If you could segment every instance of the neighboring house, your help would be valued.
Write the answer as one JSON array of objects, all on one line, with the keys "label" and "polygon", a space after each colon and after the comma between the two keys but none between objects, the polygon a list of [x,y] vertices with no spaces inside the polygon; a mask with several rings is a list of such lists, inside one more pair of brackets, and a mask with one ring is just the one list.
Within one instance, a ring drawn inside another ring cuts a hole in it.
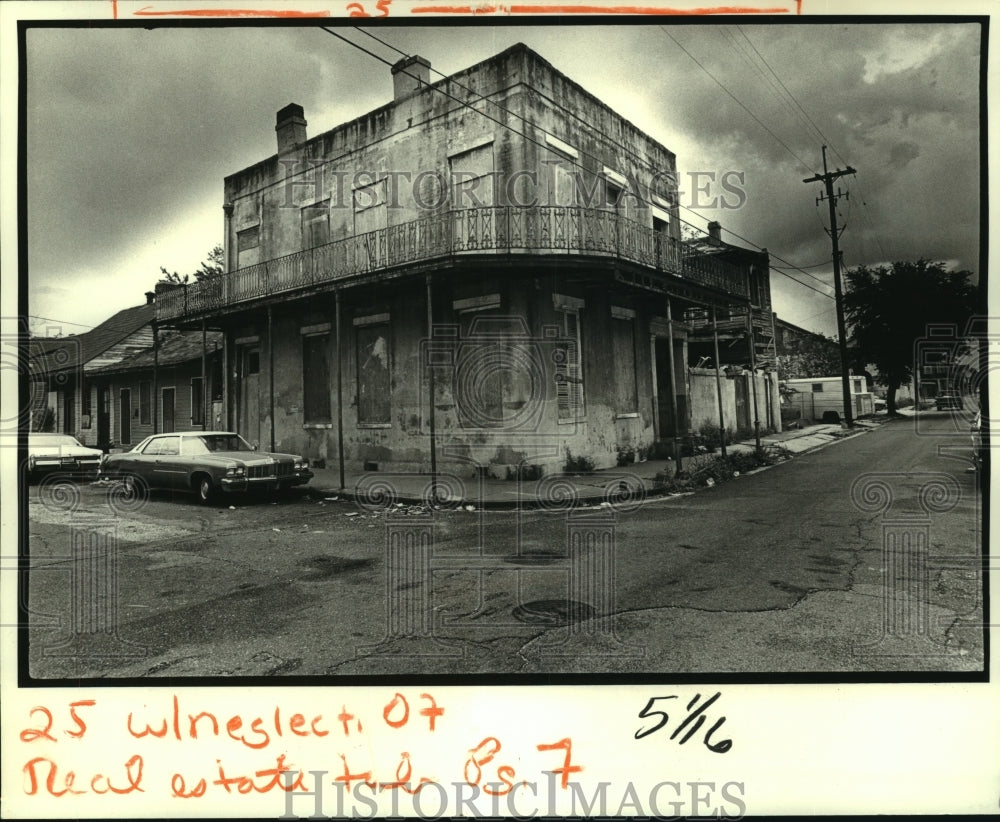
[{"label": "neighboring house", "polygon": [[76,436],[83,444],[107,448],[113,437],[111,422],[112,405],[118,400],[112,394],[108,380],[98,375],[99,369],[120,361],[153,345],[152,321],[154,317],[154,306],[148,304],[123,309],[86,333],[58,338],[36,338],[28,340],[30,401],[31,412],[28,422],[30,430],[39,430],[44,427]]},{"label": "neighboring house", "polygon": [[836,340],[800,327],[780,318],[774,314],[774,338],[779,370],[782,380],[821,377],[833,373],[839,373],[841,369],[839,346]]},{"label": "neighboring house", "polygon": [[204,341],[200,332],[167,332],[158,335],[158,350],[154,352],[151,346],[119,361],[94,370],[92,378],[108,385],[112,396],[117,397],[112,413],[111,426],[116,447],[129,447],[153,433],[225,428],[222,410],[222,365],[221,356],[222,334],[208,331]]},{"label": "neighboring house", "polygon": [[294,103],[277,112],[277,154],[225,178],[225,275],[156,293],[156,315],[161,326],[222,331],[224,422],[253,442],[362,470],[488,472],[502,477],[522,463],[559,471],[572,454],[600,467],[614,466],[620,455],[673,447],[703,417],[718,419],[717,396],[693,409],[688,365],[693,329],[685,319],[691,310],[770,310],[765,254],[754,278],[715,249],[708,253],[680,242],[675,155],[521,44],[434,84],[426,59],[411,56],[393,67],[394,101],[318,136],[307,138],[304,111]]},{"label": "neighboring house", "polygon": [[[834,414],[839,422],[843,415],[844,404],[842,379],[839,375],[825,377],[786,380],[785,383],[789,391],[786,396],[790,405],[798,409],[802,418],[812,420],[823,419],[826,414],[830,420]],[[874,413],[874,398],[872,392],[868,390],[865,376],[849,376],[848,386],[851,397],[852,413],[855,418]]]},{"label": "neighboring house", "polygon": [[[761,427],[781,430],[778,372],[774,344],[774,327],[770,289],[770,260],[767,250],[758,251],[722,241],[720,223],[713,221],[708,224],[708,234],[685,240],[686,249],[694,258],[719,260],[739,272],[748,285],[748,293],[743,301],[715,311],[701,307],[687,309],[684,318],[692,328],[688,349],[693,394],[704,396],[699,415],[702,423],[718,422],[718,410],[713,414],[708,402],[712,393],[720,394],[714,385],[714,370],[717,349],[720,368],[725,370],[728,379],[721,387],[723,413],[727,426],[735,431],[750,431],[758,421]],[[713,370],[707,373],[702,369],[709,365]],[[694,418],[694,427],[699,428],[699,420]]]}]

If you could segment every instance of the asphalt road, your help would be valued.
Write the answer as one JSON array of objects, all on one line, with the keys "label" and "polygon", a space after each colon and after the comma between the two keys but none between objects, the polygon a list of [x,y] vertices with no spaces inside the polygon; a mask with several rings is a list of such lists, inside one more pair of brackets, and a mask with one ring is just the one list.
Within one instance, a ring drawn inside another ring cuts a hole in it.
[{"label": "asphalt road", "polygon": [[[206,509],[189,497],[156,496],[134,510],[122,504],[110,483],[82,485],[76,493],[54,493],[49,486],[30,486],[29,671],[35,677],[247,676],[429,673],[905,671],[973,671],[982,669],[981,580],[975,565],[980,551],[977,474],[967,472],[968,439],[956,436],[948,415],[927,414],[918,437],[913,420],[900,420],[764,470],[685,496],[653,498],[633,510],[495,512],[399,508],[391,515],[360,511],[354,503],[301,492],[279,500],[242,500]],[[863,492],[857,484],[876,471],[881,479]],[[938,446],[956,443],[956,457],[939,456]],[[886,554],[885,540],[899,548]]]}]

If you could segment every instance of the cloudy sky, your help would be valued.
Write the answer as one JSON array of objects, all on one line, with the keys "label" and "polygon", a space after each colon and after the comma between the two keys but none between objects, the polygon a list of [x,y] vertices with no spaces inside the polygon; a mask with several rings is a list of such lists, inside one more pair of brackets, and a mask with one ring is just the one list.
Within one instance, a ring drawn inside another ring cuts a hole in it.
[{"label": "cloudy sky", "polygon": [[[680,172],[744,173],[746,200],[740,208],[683,210],[681,217],[702,230],[708,220],[719,219],[731,243],[745,238],[773,253],[772,290],[778,316],[813,330],[835,334],[835,319],[832,292],[827,204],[815,205],[822,185],[801,182],[822,169],[821,144],[828,143],[830,169],[851,165],[859,172],[838,182],[851,196],[839,202],[847,266],[923,257],[979,272],[979,89],[980,31],[977,25],[899,23],[775,24],[749,18],[738,25],[642,25],[398,27],[371,30],[401,52],[425,56],[436,71],[452,74],[521,41],[677,154]],[[275,153],[274,112],[291,101],[304,106],[310,137],[390,101],[393,90],[389,67],[315,27],[162,28],[151,29],[31,29],[27,36],[29,307],[36,333],[78,333],[124,307],[141,303],[163,267],[189,273],[223,237],[223,177]],[[347,27],[341,33],[392,62],[400,54]],[[696,206],[688,185],[682,204]]]}]

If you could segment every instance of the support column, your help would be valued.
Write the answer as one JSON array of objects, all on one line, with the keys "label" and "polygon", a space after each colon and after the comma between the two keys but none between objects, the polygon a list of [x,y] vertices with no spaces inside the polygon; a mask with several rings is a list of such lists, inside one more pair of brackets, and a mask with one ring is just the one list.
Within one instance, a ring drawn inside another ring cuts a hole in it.
[{"label": "support column", "polygon": [[208,430],[209,407],[208,398],[209,394],[207,376],[207,332],[204,318],[201,323],[202,337],[201,373],[202,397],[202,430]]},{"label": "support column", "polygon": [[274,348],[273,325],[273,307],[268,304],[267,311],[267,333],[269,364],[269,399],[270,441],[270,451],[274,453],[275,447],[275,424],[274,401]]},{"label": "support column", "polygon": [[757,385],[756,382],[756,366],[755,343],[753,328],[752,309],[750,302],[748,301],[746,306],[747,316],[747,327],[751,377],[751,383],[753,400],[755,441],[755,447],[758,452],[761,448]]},{"label": "support column", "polygon": [[343,405],[342,382],[342,368],[343,364],[341,330],[341,292],[338,288],[335,292],[335,343],[337,362],[336,388],[337,394],[337,417],[339,473],[340,489],[345,489],[345,464],[343,434]]},{"label": "support column", "polygon": [[657,380],[656,355],[656,334],[650,334],[650,358],[652,382],[651,381],[652,388],[651,392],[652,396],[652,410],[654,429],[654,436],[658,441],[662,436],[660,419],[659,418],[659,404]]},{"label": "support column", "polygon": [[231,405],[232,401],[232,395],[231,380],[233,367],[231,361],[230,331],[227,327],[223,332],[222,372],[222,386],[225,429],[229,431],[235,430]]},{"label": "support column", "polygon": [[666,297],[666,314],[668,329],[668,348],[671,400],[671,404],[674,426],[673,441],[677,472],[683,471],[683,444],[678,436],[680,421],[678,416],[676,367],[672,319],[672,311],[670,297]]},{"label": "support column", "polygon": [[158,359],[159,345],[158,324],[156,320],[151,322],[153,335],[153,368],[151,406],[153,434],[159,433],[158,428],[158,397],[159,393],[158,378]]},{"label": "support column", "polygon": [[715,378],[719,413],[720,427],[720,446],[721,454],[724,459],[727,455],[725,419],[720,370],[721,366],[718,343],[717,320],[717,309],[713,304],[712,309],[713,341],[715,365]]},{"label": "support column", "polygon": [[[437,490],[437,470],[435,416],[435,377],[433,364],[428,363],[428,370],[429,392],[428,402],[431,474],[432,478],[432,495],[436,496]],[[426,278],[426,309],[427,313],[426,338],[429,342],[433,337],[433,304],[432,277],[428,274]]]}]

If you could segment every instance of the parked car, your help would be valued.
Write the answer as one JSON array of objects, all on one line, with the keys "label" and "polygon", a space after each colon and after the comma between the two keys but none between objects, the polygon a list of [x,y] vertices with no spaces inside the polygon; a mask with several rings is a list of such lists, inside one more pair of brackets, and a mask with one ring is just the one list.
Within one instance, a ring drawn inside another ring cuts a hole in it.
[{"label": "parked car", "polygon": [[961,397],[955,394],[949,393],[943,393],[936,396],[935,401],[936,410],[961,410],[964,408]]},{"label": "parked car", "polygon": [[297,455],[258,451],[235,432],[204,431],[152,435],[127,452],[105,455],[100,472],[111,479],[121,479],[129,487],[195,492],[203,503],[211,502],[218,494],[241,494],[255,489],[278,491],[307,483],[314,476],[308,467],[308,461]]},{"label": "parked car", "polygon": [[50,474],[96,479],[103,454],[101,450],[84,446],[73,436],[66,434],[44,433],[29,433],[28,438],[28,479],[37,479]]}]

